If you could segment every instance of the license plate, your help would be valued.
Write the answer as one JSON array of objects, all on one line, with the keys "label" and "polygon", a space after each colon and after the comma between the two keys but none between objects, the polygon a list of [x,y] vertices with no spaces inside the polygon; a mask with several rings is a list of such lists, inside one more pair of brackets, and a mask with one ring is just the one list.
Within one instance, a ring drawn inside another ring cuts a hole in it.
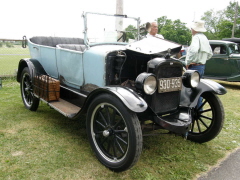
[{"label": "license plate", "polygon": [[161,93],[175,91],[180,91],[182,87],[182,78],[180,77],[175,77],[171,78],[162,78],[157,81],[159,81],[158,88],[158,93]]}]

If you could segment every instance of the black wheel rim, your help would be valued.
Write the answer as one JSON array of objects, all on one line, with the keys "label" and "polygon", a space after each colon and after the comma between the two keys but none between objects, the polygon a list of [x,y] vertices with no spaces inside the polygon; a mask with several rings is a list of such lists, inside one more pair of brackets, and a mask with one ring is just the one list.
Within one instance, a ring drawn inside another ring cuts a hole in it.
[{"label": "black wheel rim", "polygon": [[31,106],[33,103],[33,97],[34,99],[32,84],[31,78],[28,73],[25,73],[22,78],[22,94],[24,101],[26,105]]},{"label": "black wheel rim", "polygon": [[211,106],[211,102],[207,101],[207,99],[203,98],[201,106],[195,108],[193,116],[193,121],[191,125],[191,128],[190,133],[195,134],[202,134],[208,131],[211,127],[214,121],[214,109],[212,105]]},{"label": "black wheel rim", "polygon": [[95,108],[92,118],[91,125],[91,132],[93,140],[98,151],[107,161],[115,162],[119,162],[123,159],[124,159],[127,153],[129,144],[129,137],[127,128],[126,123],[124,119],[117,109],[111,105],[106,103],[102,103]]}]

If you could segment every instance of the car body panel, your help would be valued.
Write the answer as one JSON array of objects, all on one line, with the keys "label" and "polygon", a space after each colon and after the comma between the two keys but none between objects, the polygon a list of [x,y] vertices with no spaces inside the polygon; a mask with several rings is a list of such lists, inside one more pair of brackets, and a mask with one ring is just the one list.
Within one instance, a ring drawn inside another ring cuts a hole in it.
[{"label": "car body panel", "polygon": [[129,44],[126,48],[130,50],[145,54],[160,54],[165,55],[168,51],[172,52],[171,51],[177,50],[178,53],[181,49],[181,45],[164,39],[152,37],[149,38],[145,38],[139,41]]},{"label": "car body panel", "polygon": [[108,53],[115,51],[124,50],[125,48],[124,46],[114,45],[102,45],[98,46],[94,46],[92,47],[83,54],[83,59],[84,79],[84,83],[87,84],[94,84],[100,87],[102,87],[106,85],[106,81],[105,77],[106,71],[106,57]]},{"label": "car body panel", "polygon": [[60,79],[62,83],[74,88],[80,88],[80,86],[82,86],[84,82],[83,75],[83,53],[81,52],[76,52],[58,48],[57,47],[56,52],[57,66],[59,74],[58,80],[59,79]]},{"label": "car body panel", "polygon": [[[199,98],[201,94],[205,92],[209,92],[209,91],[215,94],[222,95],[226,94],[227,92],[225,88],[221,85],[214,81],[207,79],[201,79],[198,87],[194,89],[188,88],[183,88],[181,92],[181,97],[180,102],[181,106],[185,106],[194,107],[197,105],[198,101]],[[189,97],[191,98],[188,98]]]},{"label": "car body panel", "polygon": [[90,93],[87,100],[93,98],[92,96],[96,96],[100,93],[106,92],[111,93],[118,97],[131,111],[141,113],[139,112],[144,112],[147,108],[148,106],[145,100],[143,99],[137,94],[129,88],[118,86],[107,86],[105,87],[96,89]]},{"label": "car body panel", "polygon": [[29,42],[28,44],[30,52],[31,58],[33,59],[37,59],[42,65],[45,69],[46,71],[51,77],[58,78],[57,65],[56,52],[56,48],[52,47],[48,47],[40,45],[35,44],[30,41],[27,42]]}]

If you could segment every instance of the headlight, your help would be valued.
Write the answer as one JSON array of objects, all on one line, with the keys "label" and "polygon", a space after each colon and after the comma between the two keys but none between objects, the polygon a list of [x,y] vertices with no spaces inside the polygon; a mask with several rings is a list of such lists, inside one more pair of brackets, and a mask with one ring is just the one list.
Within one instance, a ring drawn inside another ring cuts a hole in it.
[{"label": "headlight", "polygon": [[199,73],[195,70],[187,70],[183,75],[183,82],[184,86],[189,88],[193,88],[197,87],[200,81],[200,77]]},{"label": "headlight", "polygon": [[156,91],[157,87],[157,81],[155,75],[150,73],[141,73],[136,79],[136,88],[140,90],[145,92],[146,94],[150,95],[154,93]]}]

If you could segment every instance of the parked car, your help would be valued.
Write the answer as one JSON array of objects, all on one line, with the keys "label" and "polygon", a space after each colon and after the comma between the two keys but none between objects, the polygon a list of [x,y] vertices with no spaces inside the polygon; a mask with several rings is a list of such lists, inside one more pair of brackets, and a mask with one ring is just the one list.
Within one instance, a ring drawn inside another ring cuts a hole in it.
[{"label": "parked car", "polygon": [[211,79],[215,79],[227,81],[240,81],[240,51],[239,46],[235,43],[227,41],[225,41],[209,40],[210,44],[213,51],[213,55],[211,59],[207,61],[206,66],[204,77],[205,78]]},{"label": "parked car", "polygon": [[[205,72],[203,78],[209,79],[213,79],[226,81],[239,82],[240,80],[240,50],[239,45],[233,42],[220,40],[209,40],[209,42],[213,52],[213,56],[206,62]],[[185,61],[185,56],[184,56],[180,58],[180,60]]]},{"label": "parked car", "polygon": [[[69,118],[79,120],[81,114],[86,112],[86,128],[90,144],[98,159],[102,164],[114,171],[123,171],[132,167],[139,159],[142,149],[143,140],[142,136],[146,129],[150,130],[163,129],[182,136],[194,142],[203,143],[211,140],[217,136],[222,128],[224,120],[224,108],[218,96],[226,93],[226,89],[216,82],[209,80],[200,80],[198,72],[190,70],[184,72],[182,62],[177,59],[171,58],[181,50],[181,45],[165,40],[157,38],[141,38],[139,31],[140,19],[123,15],[115,15],[91,13],[83,13],[84,27],[84,38],[51,37],[37,36],[25,39],[30,50],[31,58],[20,59],[17,80],[20,84],[21,95],[23,103],[28,110],[36,111],[40,100]],[[203,97],[202,107],[196,107],[199,96]],[[116,28],[115,24],[116,20],[121,20],[122,27]],[[130,25],[136,28],[126,28]]]}]

